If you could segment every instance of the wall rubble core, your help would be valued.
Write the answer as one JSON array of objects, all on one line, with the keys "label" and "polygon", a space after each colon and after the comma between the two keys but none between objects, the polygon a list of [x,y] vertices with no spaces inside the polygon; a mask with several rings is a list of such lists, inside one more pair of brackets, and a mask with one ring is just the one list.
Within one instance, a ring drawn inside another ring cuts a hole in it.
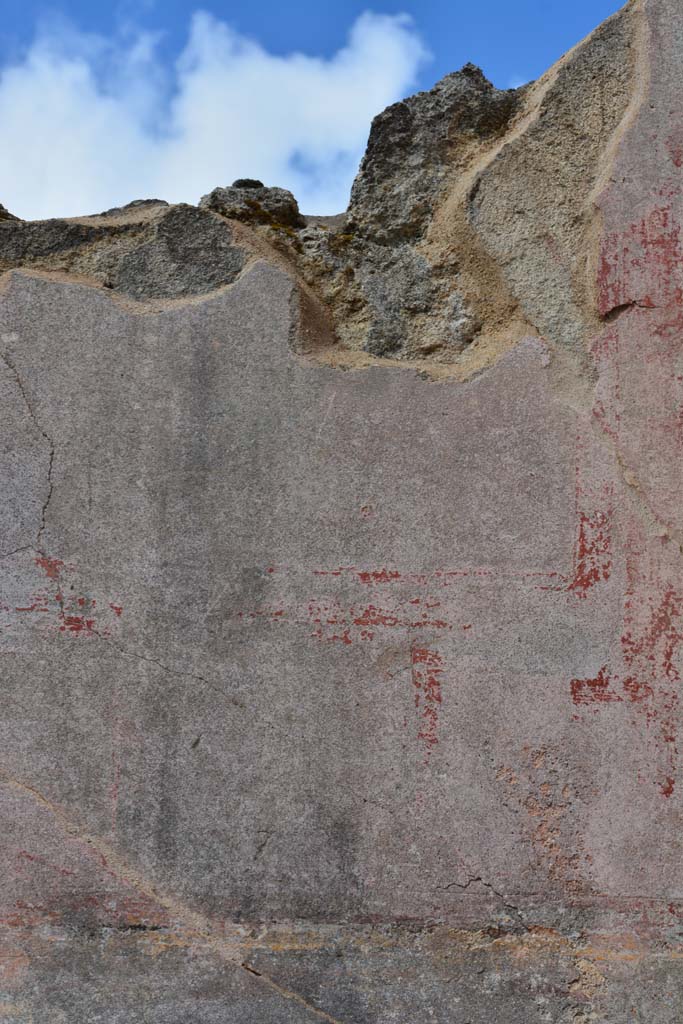
[{"label": "wall rubble core", "polygon": [[0,629],[4,705],[0,785],[0,1019],[15,1022],[331,1024],[542,1024],[679,1024],[683,1002],[682,746],[683,602],[683,254],[681,248],[683,141],[683,9],[676,0],[633,0],[536,82],[517,91],[498,91],[471,65],[377,117],[346,214],[332,218],[302,216],[292,194],[246,179],[214,190],[195,207],[152,200],[69,221],[22,222],[0,207],[0,386],[3,398]]}]

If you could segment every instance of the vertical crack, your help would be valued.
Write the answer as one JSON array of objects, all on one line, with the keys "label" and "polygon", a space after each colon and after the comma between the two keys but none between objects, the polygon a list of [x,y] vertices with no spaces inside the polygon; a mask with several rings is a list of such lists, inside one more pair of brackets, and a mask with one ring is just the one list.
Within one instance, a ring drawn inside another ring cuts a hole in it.
[{"label": "vertical crack", "polygon": [[41,432],[50,445],[48,469],[47,482],[48,487],[46,499],[43,504],[41,511],[41,520],[37,535],[37,542],[36,546],[38,551],[41,555],[45,555],[42,545],[44,532],[46,527],[46,519],[53,492],[53,469],[55,454],[55,447],[54,442],[46,432],[42,431]]},{"label": "vertical crack", "polygon": [[53,471],[56,448],[54,439],[42,426],[37,418],[18,370],[10,358],[6,353],[0,353],[0,357],[12,374],[16,383],[30,417],[35,427],[47,443],[49,455],[47,478],[47,494],[42,506],[39,526],[37,531],[36,548],[41,555],[45,554],[42,546],[48,511],[53,493]]}]

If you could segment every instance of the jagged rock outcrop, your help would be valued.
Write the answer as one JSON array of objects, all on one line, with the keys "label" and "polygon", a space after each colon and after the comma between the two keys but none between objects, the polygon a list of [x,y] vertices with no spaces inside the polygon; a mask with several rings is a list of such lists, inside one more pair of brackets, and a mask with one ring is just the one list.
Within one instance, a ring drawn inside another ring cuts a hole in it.
[{"label": "jagged rock outcrop", "polygon": [[429,91],[417,94],[388,108],[374,119],[365,156],[353,186],[348,213],[349,225],[358,235],[381,245],[415,242],[424,236],[456,170],[464,165],[472,149],[503,134],[523,105],[524,89],[501,91],[493,87],[478,68],[468,64],[460,71],[447,75]]},{"label": "jagged rock outcrop", "polygon": [[383,356],[457,363],[464,350],[479,343],[486,348],[494,337],[505,344],[526,334],[540,333],[579,350],[587,330],[595,328],[587,299],[595,189],[605,169],[613,136],[622,121],[633,86],[637,14],[628,6],[536,84],[516,91],[499,92],[472,66],[443,80],[431,91],[394,106],[374,121],[367,152],[353,188],[346,226],[332,235],[322,230],[304,237],[303,274],[330,303],[341,344]]},{"label": "jagged rock outcrop", "polygon": [[[5,226],[0,247],[0,268],[25,267],[82,274],[137,300],[200,294],[235,280],[251,255],[286,260],[330,321],[340,352],[463,367],[482,365],[524,336],[542,334],[580,355],[587,334],[596,327],[591,309],[590,258],[594,229],[594,195],[633,90],[637,10],[629,4],[538,82],[517,90],[498,91],[472,64],[446,77],[433,88],[392,106],[375,119],[347,212],[340,218],[304,218],[292,193],[249,178],[215,189],[194,208],[147,201],[86,219]],[[251,229],[233,242],[235,221]]]},{"label": "jagged rock outcrop", "polygon": [[148,200],[88,217],[32,223],[0,216],[0,661],[3,705],[0,768],[0,1015],[14,1024],[181,1024],[405,1024],[678,1023],[683,996],[683,894],[681,887],[683,616],[682,432],[683,10],[677,0],[635,0],[523,91],[499,92],[470,66],[379,116],[346,214],[302,217],[291,194],[247,178],[215,190],[196,207]]},{"label": "jagged rock outcrop", "polygon": [[304,227],[305,222],[300,213],[297,202],[291,192],[280,188],[268,188],[255,179],[242,179],[235,182],[232,187],[215,189],[200,201],[200,208],[213,210],[228,218],[265,225],[275,229],[291,229]]},{"label": "jagged rock outcrop", "polygon": [[21,267],[50,272],[60,272],[90,279],[104,287],[137,300],[170,299],[208,293],[235,280],[245,265],[246,257],[243,249],[233,244],[233,233],[226,222],[201,209],[183,204],[173,206],[155,200],[134,202],[125,207],[90,217],[32,222],[10,221],[0,224],[0,271]]},{"label": "jagged rock outcrop", "polygon": [[469,65],[461,71],[447,76],[428,92],[418,94],[387,109],[374,119],[365,156],[353,187],[345,225],[331,236],[323,229],[309,230],[303,238],[303,271],[309,282],[319,283],[326,298],[335,310],[338,333],[345,343],[378,355],[420,358],[437,352],[450,359],[471,342],[483,325],[457,288],[457,261],[436,267],[422,245],[457,170],[462,170],[474,153],[501,136],[523,104],[524,90],[496,90],[478,68]]}]

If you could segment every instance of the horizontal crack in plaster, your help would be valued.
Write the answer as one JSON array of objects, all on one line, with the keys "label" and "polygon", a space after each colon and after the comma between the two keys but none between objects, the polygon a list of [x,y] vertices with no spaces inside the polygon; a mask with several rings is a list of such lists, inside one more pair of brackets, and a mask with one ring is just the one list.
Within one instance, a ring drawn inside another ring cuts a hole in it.
[{"label": "horizontal crack in plaster", "polygon": [[480,876],[470,876],[465,884],[455,881],[443,887],[437,887],[442,890],[449,890],[453,888],[458,888],[466,892],[472,885],[478,883],[499,899],[505,909],[511,911],[523,929],[528,933],[529,929],[523,917],[520,908],[509,902],[509,899],[495,888],[491,883],[487,882]]}]

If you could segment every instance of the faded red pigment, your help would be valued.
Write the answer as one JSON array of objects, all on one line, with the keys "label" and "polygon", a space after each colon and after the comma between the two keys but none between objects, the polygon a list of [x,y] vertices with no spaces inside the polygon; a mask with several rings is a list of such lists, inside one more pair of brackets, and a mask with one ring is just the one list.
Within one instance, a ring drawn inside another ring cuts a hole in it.
[{"label": "faded red pigment", "polygon": [[[447,634],[456,630],[471,637],[474,623],[460,621],[458,591],[449,596],[449,589],[465,581],[522,581],[541,591],[564,593],[583,600],[591,589],[609,580],[612,566],[612,489],[602,485],[598,491],[582,483],[580,466],[576,475],[576,509],[577,523],[572,572],[527,570],[519,571],[489,567],[441,568],[427,572],[409,572],[389,567],[361,568],[352,565],[312,570],[313,577],[347,588],[344,581],[377,590],[379,601],[348,603],[334,596],[289,606],[265,605],[236,614],[239,620],[267,620],[274,624],[297,625],[307,630],[308,636],[315,641],[350,647],[354,644],[385,640],[387,633],[396,631],[411,650],[411,685],[419,691],[415,698],[420,720],[416,737],[424,751],[423,763],[427,765],[438,742],[439,709],[443,702],[443,691],[447,681],[447,668],[442,655],[427,645],[415,646],[414,634]],[[282,573],[290,575],[286,566],[265,568],[268,574]],[[580,453],[583,446],[580,438],[577,444]]]},{"label": "faded red pigment", "polygon": [[[70,593],[64,584],[77,573],[75,566],[66,564],[62,559],[42,555],[34,559],[34,563],[45,575],[49,581],[60,582],[53,594],[42,588],[32,592],[26,603],[14,606],[14,612],[22,615],[31,614],[48,617],[46,624],[48,632],[56,632],[68,637],[91,638],[102,637],[107,638],[111,636],[110,622],[99,622],[98,601],[96,597]],[[123,615],[123,606],[108,601],[108,605],[117,620]],[[1,605],[4,610],[9,611],[7,605]]]},{"label": "faded red pigment", "polygon": [[588,590],[602,580],[608,581],[611,570],[611,538],[609,517],[605,512],[595,511],[591,515],[580,513],[578,537],[576,548],[576,565],[574,575],[567,589],[585,597]]},{"label": "faded red pigment", "polygon": [[62,560],[45,556],[41,556],[34,559],[36,565],[45,571],[46,578],[55,580],[60,578],[61,571],[65,568],[65,564]]},{"label": "faded red pigment", "polygon": [[[633,708],[643,719],[652,751],[654,778],[661,794],[668,799],[673,795],[679,770],[679,731],[683,621],[683,598],[677,578],[672,536],[677,532],[680,483],[679,467],[683,453],[683,381],[679,361],[683,291],[681,228],[674,206],[681,193],[679,182],[669,182],[658,188],[653,206],[624,230],[608,232],[603,240],[598,281],[600,313],[607,318],[615,310],[619,317],[595,343],[592,352],[599,378],[593,417],[614,448],[617,461],[647,519],[624,501],[619,518],[626,554],[622,627],[609,664],[603,665],[594,678],[573,679],[569,685],[574,705],[595,713],[610,704]],[[596,581],[609,550],[608,524],[598,518],[580,541],[578,579],[588,584]],[[680,137],[675,148],[667,141],[673,164],[680,167]],[[647,521],[658,523],[655,533]]]},{"label": "faded red pigment", "polygon": [[424,745],[424,763],[428,764],[433,748],[438,744],[438,711],[442,701],[442,688],[443,662],[439,653],[434,649],[412,646],[411,651],[411,678],[415,693],[415,706],[422,720],[417,737]]}]

